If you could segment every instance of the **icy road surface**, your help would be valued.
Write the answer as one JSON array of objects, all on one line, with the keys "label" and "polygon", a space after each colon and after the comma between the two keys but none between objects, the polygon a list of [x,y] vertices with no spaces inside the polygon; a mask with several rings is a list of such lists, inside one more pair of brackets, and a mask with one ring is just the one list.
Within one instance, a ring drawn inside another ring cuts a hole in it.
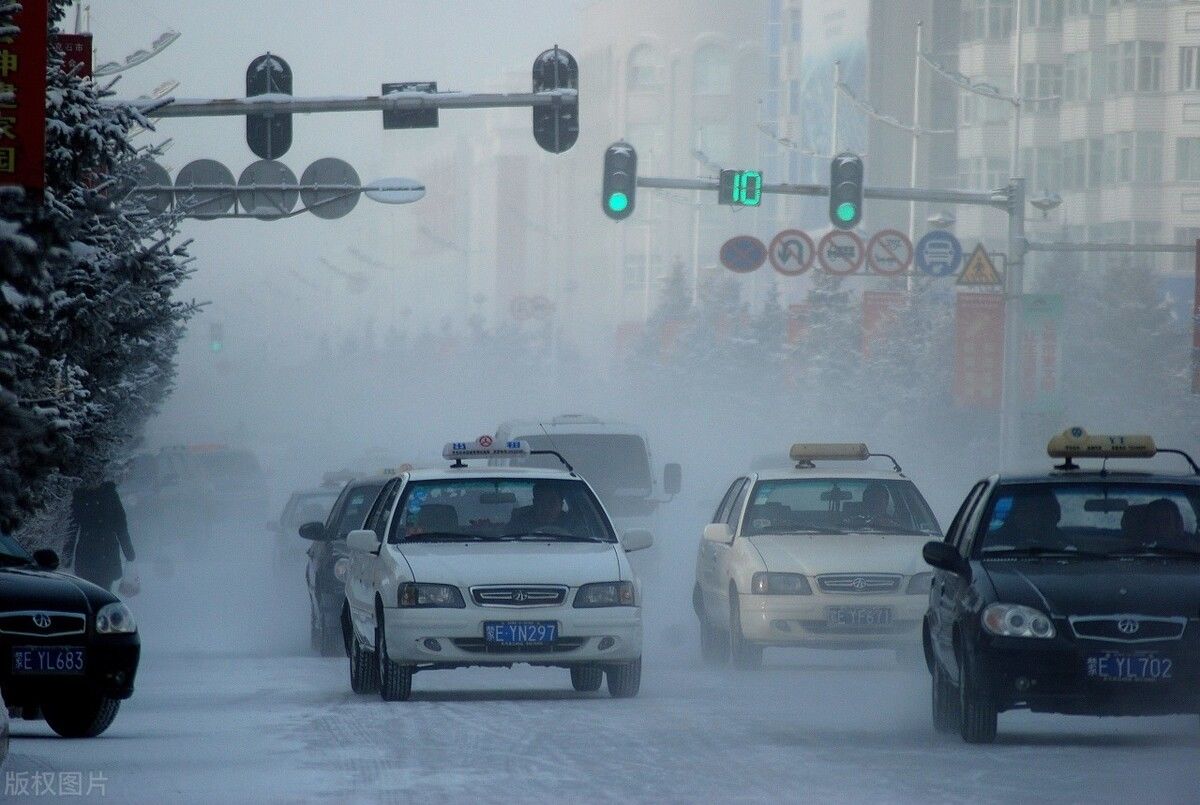
[{"label": "icy road surface", "polygon": [[999,742],[993,747],[967,747],[955,737],[934,737],[928,721],[928,676],[899,669],[889,653],[768,652],[761,673],[705,669],[697,658],[685,590],[659,588],[648,593],[647,655],[641,696],[630,701],[572,692],[566,670],[527,668],[442,671],[417,674],[412,702],[391,704],[349,692],[346,659],[302,656],[307,636],[299,555],[279,571],[277,589],[264,590],[255,570],[276,560],[224,562],[196,557],[190,571],[145,563],[145,591],[132,601],[141,620],[145,650],[136,693],[104,736],[93,740],[61,741],[39,722],[14,722],[12,752],[2,771],[7,787],[37,772],[82,772],[85,789],[90,775],[102,775],[104,796],[114,802],[390,801],[881,802],[1107,803],[1200,801],[1200,724],[1193,718],[1098,719],[1008,714],[1001,716]]}]

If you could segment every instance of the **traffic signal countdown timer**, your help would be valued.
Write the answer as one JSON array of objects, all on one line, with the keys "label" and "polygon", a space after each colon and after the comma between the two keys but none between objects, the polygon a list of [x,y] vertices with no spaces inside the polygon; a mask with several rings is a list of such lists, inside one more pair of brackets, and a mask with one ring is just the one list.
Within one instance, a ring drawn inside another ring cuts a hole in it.
[{"label": "traffic signal countdown timer", "polygon": [[719,179],[718,198],[718,203],[722,205],[729,205],[755,207],[761,205],[762,195],[762,173],[758,171],[721,170]]},{"label": "traffic signal countdown timer", "polygon": [[602,205],[605,215],[613,220],[620,221],[630,216],[634,210],[636,193],[637,163],[637,154],[633,146],[622,140],[610,145],[605,154],[603,172],[602,195]]},{"label": "traffic signal countdown timer", "polygon": [[849,230],[854,228],[862,221],[863,181],[864,173],[862,158],[852,152],[842,152],[833,158],[831,165],[829,208],[830,223],[836,228]]}]

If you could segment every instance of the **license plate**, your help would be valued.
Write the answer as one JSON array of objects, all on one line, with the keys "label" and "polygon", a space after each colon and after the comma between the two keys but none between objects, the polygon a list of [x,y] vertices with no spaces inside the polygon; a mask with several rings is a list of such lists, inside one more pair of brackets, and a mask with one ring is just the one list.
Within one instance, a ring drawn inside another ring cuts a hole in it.
[{"label": "license plate", "polygon": [[892,617],[892,611],[890,607],[873,606],[869,607],[827,607],[827,621],[830,626],[839,627],[874,627],[891,625]]},{"label": "license plate", "polygon": [[557,622],[544,622],[523,621],[519,622],[485,622],[485,639],[488,643],[506,646],[537,646],[551,644],[557,639]]},{"label": "license plate", "polygon": [[84,649],[76,647],[34,646],[26,646],[12,648],[12,674],[82,674],[84,670]]},{"label": "license plate", "polygon": [[1129,653],[1111,651],[1087,656],[1087,675],[1092,678],[1108,681],[1152,682],[1172,679],[1173,665],[1172,659],[1159,656],[1153,652]]}]

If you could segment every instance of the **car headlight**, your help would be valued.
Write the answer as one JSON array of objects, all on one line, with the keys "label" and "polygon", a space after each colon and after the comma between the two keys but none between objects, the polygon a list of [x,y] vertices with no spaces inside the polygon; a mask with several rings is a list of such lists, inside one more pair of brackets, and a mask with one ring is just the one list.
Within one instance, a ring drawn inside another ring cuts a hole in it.
[{"label": "car headlight", "polygon": [[349,567],[350,562],[348,558],[344,557],[337,559],[333,567],[333,572],[336,579],[340,582],[344,583]]},{"label": "car headlight", "polygon": [[451,585],[418,583],[406,583],[400,586],[398,597],[398,606],[408,608],[464,608],[465,604],[461,593],[457,587]]},{"label": "car headlight", "polygon": [[586,584],[581,586],[575,596],[573,606],[577,608],[609,607],[620,606],[636,606],[636,591],[632,581],[618,581]]},{"label": "car headlight", "polygon": [[912,576],[906,589],[906,594],[922,595],[926,595],[930,592],[933,577],[933,573],[929,572],[923,572]]},{"label": "car headlight", "polygon": [[997,603],[985,608],[981,617],[983,628],[992,634],[1005,637],[1051,638],[1055,637],[1055,630],[1048,616],[1033,608],[1020,605]]},{"label": "car headlight", "polygon": [[812,590],[807,580],[802,574],[765,572],[753,573],[751,585],[751,593],[761,595],[812,595]]},{"label": "car headlight", "polygon": [[96,632],[100,634],[128,634],[137,632],[136,621],[131,611],[123,602],[117,601],[103,606],[96,615],[95,624]]}]

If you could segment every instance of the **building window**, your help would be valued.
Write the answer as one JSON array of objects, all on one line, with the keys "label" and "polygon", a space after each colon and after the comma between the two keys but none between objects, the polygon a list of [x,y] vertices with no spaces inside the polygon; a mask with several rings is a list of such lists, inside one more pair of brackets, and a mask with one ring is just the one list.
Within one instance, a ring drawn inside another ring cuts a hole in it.
[{"label": "building window", "polygon": [[1181,181],[1200,181],[1200,137],[1177,138],[1176,151],[1176,180]]},{"label": "building window", "polygon": [[1103,9],[1102,0],[1067,0],[1065,13],[1067,17],[1076,16],[1086,16],[1094,14],[1102,13]]},{"label": "building window", "polygon": [[1180,91],[1195,90],[1200,90],[1200,46],[1179,47],[1179,87]]},{"label": "building window", "polygon": [[1058,189],[1062,184],[1062,177],[1064,165],[1063,149],[1056,146],[1024,148],[1021,153],[1022,164],[1029,186],[1036,188],[1048,189]]},{"label": "building window", "polygon": [[1026,27],[1036,28],[1055,29],[1061,28],[1063,13],[1063,0],[1025,0],[1023,17]]},{"label": "building window", "polygon": [[799,117],[801,114],[801,82],[797,79],[792,79],[788,81],[788,106],[789,114],[794,117]]},{"label": "building window", "polygon": [[1063,93],[1063,65],[1034,63],[1024,65],[1022,72],[1023,84],[1022,88],[1023,102],[1022,110],[1034,113],[1053,113],[1058,111]]},{"label": "building window", "polygon": [[732,73],[729,58],[724,48],[716,45],[706,45],[697,50],[695,56],[693,92],[698,95],[728,95],[732,93]]},{"label": "building window", "polygon": [[1134,173],[1136,181],[1153,183],[1162,181],[1163,173],[1163,133],[1159,132],[1140,131],[1135,134],[1135,169]]},{"label": "building window", "polygon": [[789,38],[792,43],[800,43],[802,36],[802,12],[800,7],[794,7],[789,10]]},{"label": "building window", "polygon": [[[1176,227],[1175,232],[1175,243],[1194,246],[1200,238],[1200,227]],[[1175,270],[1191,272],[1195,266],[1195,252],[1191,253],[1175,253]]]},{"label": "building window", "polygon": [[631,51],[628,62],[627,85],[629,91],[660,91],[663,86],[663,69],[662,62],[653,48],[648,45],[640,45]]},{"label": "building window", "polygon": [[1162,64],[1165,47],[1163,42],[1139,41],[1127,41],[1106,45],[1107,74],[1107,92],[1112,95],[1136,92],[1156,92],[1162,89]]},{"label": "building window", "polygon": [[1011,35],[1013,10],[1012,0],[963,0],[961,9],[962,31],[962,39],[966,41],[982,39],[1005,39]]},{"label": "building window", "polygon": [[1064,54],[1062,97],[1063,101],[1083,103],[1103,97],[1104,69],[1104,54],[1088,51]]},{"label": "building window", "polygon": [[1127,131],[1106,135],[1104,139],[1104,163],[1103,178],[1105,183],[1158,182],[1162,180],[1162,161],[1163,139],[1161,132],[1140,131],[1136,132]]}]

